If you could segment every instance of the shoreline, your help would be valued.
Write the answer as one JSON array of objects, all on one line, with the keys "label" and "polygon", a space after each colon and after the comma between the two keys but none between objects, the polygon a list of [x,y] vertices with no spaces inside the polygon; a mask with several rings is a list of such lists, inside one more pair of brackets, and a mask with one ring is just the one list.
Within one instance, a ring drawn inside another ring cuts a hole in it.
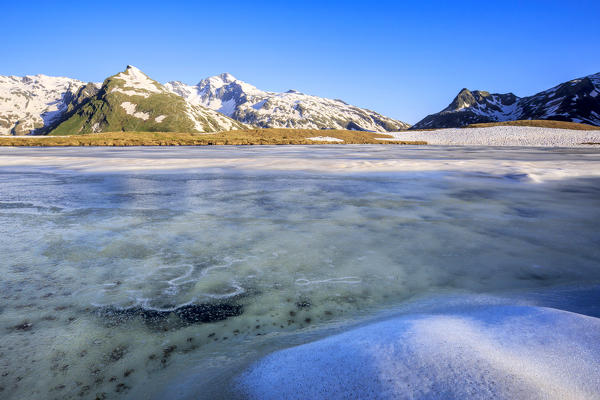
[{"label": "shoreline", "polygon": [[145,146],[151,147],[198,146],[254,146],[277,145],[321,145],[374,144],[462,146],[511,147],[594,148],[600,147],[600,130],[582,130],[544,127],[499,125],[501,126],[456,128],[391,132],[382,133],[355,131],[331,130],[275,129],[258,129],[212,133],[121,132],[116,132],[66,136],[0,136],[0,146],[11,147],[122,147]]},{"label": "shoreline", "polygon": [[306,145],[329,144],[381,144],[380,139],[387,139],[382,143],[391,144],[418,145],[426,145],[426,141],[410,141],[396,140],[391,134],[359,131],[335,130],[274,129],[250,129],[244,130],[210,133],[141,132],[112,132],[66,136],[12,136],[0,137],[0,146],[19,147],[58,147],[101,146],[111,147],[132,146],[203,146],[226,145]]}]

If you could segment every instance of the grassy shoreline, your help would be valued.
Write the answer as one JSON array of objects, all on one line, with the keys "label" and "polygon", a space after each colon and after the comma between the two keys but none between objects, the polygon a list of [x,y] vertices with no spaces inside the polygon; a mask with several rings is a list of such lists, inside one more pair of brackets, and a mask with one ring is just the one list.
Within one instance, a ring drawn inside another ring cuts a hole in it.
[{"label": "grassy shoreline", "polygon": [[[63,146],[198,146],[221,145],[283,145],[350,144],[389,144],[424,145],[428,143],[423,141],[379,140],[377,138],[394,139],[391,135],[379,133],[339,130],[271,129],[251,129],[207,134],[152,132],[113,132],[93,134],[61,136],[38,136],[0,137],[0,146],[27,146],[40,147]],[[344,141],[311,140],[310,137],[329,137]]]}]

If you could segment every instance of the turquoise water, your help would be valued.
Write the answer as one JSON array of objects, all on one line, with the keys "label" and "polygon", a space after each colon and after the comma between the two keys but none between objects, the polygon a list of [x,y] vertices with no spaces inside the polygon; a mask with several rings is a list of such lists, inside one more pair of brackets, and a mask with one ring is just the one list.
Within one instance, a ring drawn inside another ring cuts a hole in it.
[{"label": "turquoise water", "polygon": [[[200,388],[188,385],[178,394],[183,398],[212,398],[232,375],[264,354],[354,325],[414,299],[443,294],[456,295],[489,294],[600,282],[600,181],[597,169],[600,153],[582,150],[430,148],[383,146],[339,146],[283,147],[260,148],[170,149],[2,149],[0,156],[0,296],[0,397],[8,399],[41,398],[147,398],[167,389],[177,393],[176,381],[193,379],[206,384]],[[524,172],[489,169],[454,169],[451,163],[462,162],[550,162],[556,166],[589,160],[590,173],[571,178],[534,181]],[[424,170],[372,170],[333,171],[302,167],[316,160],[330,161],[362,161],[427,160],[447,162],[449,167]],[[212,164],[161,168],[164,163],[182,159],[217,160]],[[152,168],[134,168],[143,159],[159,163]],[[266,159],[279,161],[251,169],[251,162]],[[245,160],[243,167],[233,168],[226,160]],[[276,166],[292,158],[295,164]]]}]

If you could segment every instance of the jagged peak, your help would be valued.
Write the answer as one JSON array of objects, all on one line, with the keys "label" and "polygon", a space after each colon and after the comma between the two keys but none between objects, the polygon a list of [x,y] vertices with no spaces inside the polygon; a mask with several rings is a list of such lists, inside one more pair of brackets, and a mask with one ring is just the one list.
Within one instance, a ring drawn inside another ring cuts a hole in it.
[{"label": "jagged peak", "polygon": [[143,73],[140,69],[132,65],[127,65],[125,71],[123,72],[128,73]]},{"label": "jagged peak", "polygon": [[[119,83],[119,87],[113,88],[111,92],[121,92],[133,96],[135,91],[142,92],[146,92],[163,93],[167,91],[160,83],[152,79],[138,68],[128,64],[125,70],[107,79],[104,83],[106,85],[116,79],[123,81],[123,84]],[[124,91],[121,87],[129,89]],[[147,94],[141,94],[146,98]],[[134,94],[141,95],[138,92]]]},{"label": "jagged peak", "polygon": [[18,81],[26,83],[47,83],[60,81],[81,83],[82,81],[76,79],[63,76],[53,76],[42,74],[37,74],[35,75],[23,75],[25,76],[7,75],[9,76],[0,75],[0,78],[13,80],[14,81]]},{"label": "jagged peak", "polygon": [[132,79],[140,81],[149,80],[154,81],[145,73],[140,69],[132,65],[127,65],[126,69],[122,72],[116,75],[119,76],[130,76]]},{"label": "jagged peak", "polygon": [[238,80],[233,75],[227,72],[226,72],[219,75],[218,75],[222,80],[230,82]]},{"label": "jagged peak", "polygon": [[212,76],[204,79],[199,82],[196,86],[198,90],[203,92],[208,91],[215,91],[225,87],[239,87],[245,94],[259,95],[266,94],[264,92],[256,88],[256,87],[238,79],[229,73],[226,72],[221,74]]},{"label": "jagged peak", "polygon": [[225,72],[217,75],[211,76],[207,78],[201,80],[198,84],[198,86],[205,86],[209,85],[214,88],[218,88],[237,81],[239,80],[229,73]]}]

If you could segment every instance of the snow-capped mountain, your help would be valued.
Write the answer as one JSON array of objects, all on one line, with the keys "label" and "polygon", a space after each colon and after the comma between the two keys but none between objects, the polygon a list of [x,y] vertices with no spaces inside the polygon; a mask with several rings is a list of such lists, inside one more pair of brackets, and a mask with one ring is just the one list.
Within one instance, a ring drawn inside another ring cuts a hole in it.
[{"label": "snow-capped mountain", "polygon": [[340,129],[362,130],[382,132],[408,129],[411,125],[381,115],[375,112],[350,105],[340,100],[329,99],[305,94],[292,90],[282,93],[263,91],[228,74],[223,74],[204,79],[194,86],[175,81],[165,84],[166,88],[183,97],[192,104],[205,106],[222,113],[238,121],[255,126],[267,128]]},{"label": "snow-capped mountain", "polygon": [[128,66],[125,71],[107,78],[97,92],[89,91],[90,96],[85,98],[64,113],[60,122],[51,128],[49,133],[59,135],[64,134],[124,131],[200,132],[211,132],[246,128],[242,124],[208,108],[193,104],[167,90],[164,86],[150,78],[136,67]]},{"label": "snow-capped mountain", "polygon": [[596,125],[600,125],[600,72],[586,77],[572,80],[531,96],[520,98],[511,93],[505,94],[493,94],[483,91],[470,91],[466,89],[462,89],[450,105],[438,113],[429,115],[415,125],[410,129],[430,129],[460,127],[475,123],[495,122],[516,120],[545,119],[575,122]]},{"label": "snow-capped mountain", "polygon": [[349,105],[342,101],[323,98],[290,91],[283,93],[265,92],[228,74],[223,74],[202,80],[198,85],[192,86],[174,81],[163,85],[151,79],[137,68],[129,66],[125,71],[109,78],[102,83],[85,83],[76,79],[52,77],[42,75],[21,77],[0,76],[0,134],[65,134],[131,130],[210,132],[246,128],[246,124],[254,126],[323,129],[348,129],[378,131],[394,131],[407,129],[409,125],[368,110]]},{"label": "snow-capped mountain", "polygon": [[53,77],[42,75],[20,77],[12,76],[0,76],[0,134],[5,135],[13,134],[18,135],[33,133],[56,122],[66,110],[69,103],[73,99],[80,88],[84,86],[84,82],[74,79],[62,77]]}]

